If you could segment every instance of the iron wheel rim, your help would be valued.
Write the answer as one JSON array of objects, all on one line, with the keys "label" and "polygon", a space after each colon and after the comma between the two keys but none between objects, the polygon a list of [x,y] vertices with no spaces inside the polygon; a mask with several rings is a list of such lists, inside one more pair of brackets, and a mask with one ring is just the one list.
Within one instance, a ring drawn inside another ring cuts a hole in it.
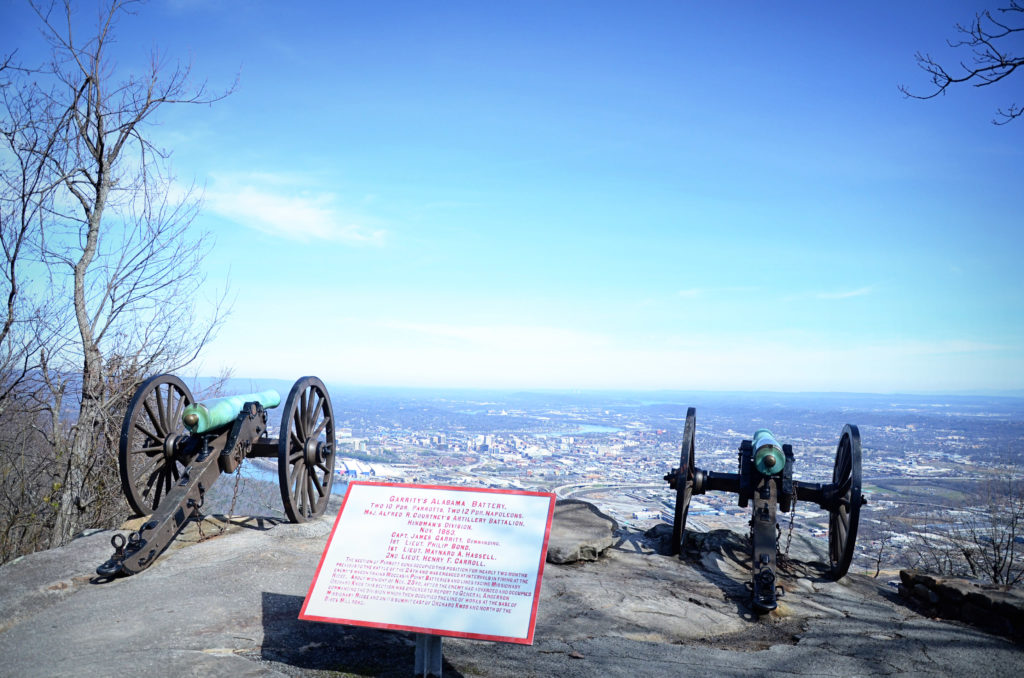
[{"label": "iron wheel rim", "polygon": [[[288,395],[280,429],[278,457],[279,484],[286,514],[291,522],[302,523],[322,515],[327,507],[333,482],[335,442],[334,438],[335,422],[331,401],[323,382],[316,377],[309,376],[298,379]],[[328,451],[322,458],[313,452],[314,448]]]},{"label": "iron wheel rim", "polygon": [[830,574],[835,579],[841,578],[848,572],[854,553],[859,521],[859,515],[862,502],[861,447],[859,430],[857,426],[848,424],[844,428],[837,449],[832,482],[836,489],[835,506],[829,511],[829,546]]},{"label": "iron wheel rim", "polygon": [[690,407],[687,412],[680,458],[680,465],[677,471],[675,512],[673,526],[673,549],[675,553],[682,554],[685,535],[685,529],[694,481],[695,414],[695,408]]},{"label": "iron wheel rim", "polygon": [[118,453],[120,478],[126,499],[136,515],[148,515],[157,509],[160,503],[180,477],[185,466],[176,455],[169,455],[164,452],[176,438],[187,434],[181,419],[182,410],[194,401],[191,392],[181,379],[171,374],[162,374],[144,380],[129,403],[122,426]]}]

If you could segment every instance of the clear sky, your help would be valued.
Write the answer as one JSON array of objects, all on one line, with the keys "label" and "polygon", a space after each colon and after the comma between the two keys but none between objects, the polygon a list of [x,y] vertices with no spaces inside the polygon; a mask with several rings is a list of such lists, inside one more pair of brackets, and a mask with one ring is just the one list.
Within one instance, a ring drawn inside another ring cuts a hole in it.
[{"label": "clear sky", "polygon": [[[206,186],[205,208],[195,227],[215,235],[203,300],[230,279],[234,311],[202,357],[201,373],[290,379],[313,373],[332,383],[417,386],[946,392],[982,389],[1024,389],[1024,214],[1024,120],[999,128],[989,123],[998,107],[1024,103],[1024,75],[987,89],[962,88],[932,101],[907,100],[897,86],[928,92],[927,77],[913,61],[918,49],[951,64],[961,57],[944,42],[983,5],[966,2],[760,3],[616,2],[319,2],[155,0],[120,22],[117,47],[119,68],[145,63],[153,46],[184,60],[216,90],[240,77],[236,92],[220,104],[163,109],[152,135],[171,150],[177,177]],[[0,0],[0,43],[28,59],[39,50],[32,14],[19,2]]]}]

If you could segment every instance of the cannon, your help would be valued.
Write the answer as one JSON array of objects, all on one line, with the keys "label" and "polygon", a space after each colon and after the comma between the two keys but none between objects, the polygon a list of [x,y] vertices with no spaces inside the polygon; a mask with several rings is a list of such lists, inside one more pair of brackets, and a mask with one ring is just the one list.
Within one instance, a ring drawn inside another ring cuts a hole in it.
[{"label": "cannon", "polygon": [[130,508],[139,516],[150,516],[141,527],[126,537],[119,533],[112,536],[113,555],[95,570],[102,577],[136,574],[151,565],[203,505],[205,496],[221,473],[234,473],[246,457],[278,458],[278,477],[285,513],[291,522],[304,522],[324,514],[333,482],[335,421],[330,397],[321,379],[309,375],[296,381],[286,399],[278,438],[268,438],[267,410],[278,406],[282,400],[276,391],[234,396],[197,403],[185,383],[175,375],[163,374],[144,380],[130,401],[122,424],[118,453],[121,486]]},{"label": "cannon", "polygon": [[777,541],[780,530],[776,521],[777,511],[790,512],[798,500],[815,503],[829,513],[828,546],[830,576],[837,580],[847,573],[853,557],[861,507],[868,502],[862,494],[861,475],[861,442],[858,427],[849,423],[843,429],[837,448],[831,483],[811,483],[792,479],[795,457],[791,444],[780,445],[768,429],[758,429],[751,440],[742,440],[738,451],[739,473],[725,473],[703,470],[696,467],[694,461],[696,419],[695,408],[689,408],[686,415],[679,467],[673,469],[664,477],[676,494],[671,551],[673,555],[681,555],[689,506],[692,496],[712,490],[737,493],[739,506],[745,508],[752,502],[750,536],[753,554],[751,576],[752,610],[760,615],[776,609],[778,596],[781,592],[776,585]]}]

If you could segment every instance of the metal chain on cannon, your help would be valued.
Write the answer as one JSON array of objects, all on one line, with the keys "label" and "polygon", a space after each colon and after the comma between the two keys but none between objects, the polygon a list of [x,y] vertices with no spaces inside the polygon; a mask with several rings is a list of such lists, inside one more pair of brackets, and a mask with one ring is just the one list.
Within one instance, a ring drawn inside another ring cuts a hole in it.
[{"label": "metal chain on cannon", "polygon": [[205,495],[206,489],[202,482],[198,483],[199,501],[189,500],[187,504],[192,510],[192,515],[197,525],[199,541],[203,541],[207,538],[203,531],[203,527],[204,517],[200,510],[205,503]]},{"label": "metal chain on cannon", "polygon": [[[235,477],[231,501],[227,511],[227,519],[229,523],[231,519],[235,514],[235,509],[241,487],[242,475],[242,468],[245,464],[248,458],[243,458],[238,464],[233,474]],[[218,525],[216,534],[206,535],[203,528],[205,521],[203,515],[198,512],[198,508],[203,504],[199,504],[196,514],[199,539],[201,541],[218,536],[225,533],[227,529],[227,524]]]},{"label": "metal chain on cannon", "polygon": [[789,551],[792,539],[797,502],[797,492],[795,486],[790,507],[790,516],[785,546],[782,554],[782,558],[788,565],[789,559]]},{"label": "metal chain on cannon", "polygon": [[228,516],[233,516],[235,512],[235,508],[237,502],[242,479],[242,469],[244,465],[247,468],[246,464],[247,458],[240,463],[236,473],[232,497],[228,512]]}]

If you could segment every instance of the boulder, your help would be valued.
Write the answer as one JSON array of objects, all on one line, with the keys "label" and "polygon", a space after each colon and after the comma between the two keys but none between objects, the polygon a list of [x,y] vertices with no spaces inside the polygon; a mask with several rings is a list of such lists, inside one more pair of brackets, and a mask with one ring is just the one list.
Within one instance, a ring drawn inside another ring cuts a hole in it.
[{"label": "boulder", "polygon": [[596,561],[600,555],[614,544],[614,531],[619,528],[617,522],[612,518],[604,514],[593,505],[587,502],[569,499],[559,500],[556,504],[546,557],[548,561],[557,564],[563,564],[581,561]]},{"label": "boulder", "polygon": [[661,555],[671,555],[672,549],[673,526],[664,522],[656,524],[644,532],[644,536],[651,548]]}]

